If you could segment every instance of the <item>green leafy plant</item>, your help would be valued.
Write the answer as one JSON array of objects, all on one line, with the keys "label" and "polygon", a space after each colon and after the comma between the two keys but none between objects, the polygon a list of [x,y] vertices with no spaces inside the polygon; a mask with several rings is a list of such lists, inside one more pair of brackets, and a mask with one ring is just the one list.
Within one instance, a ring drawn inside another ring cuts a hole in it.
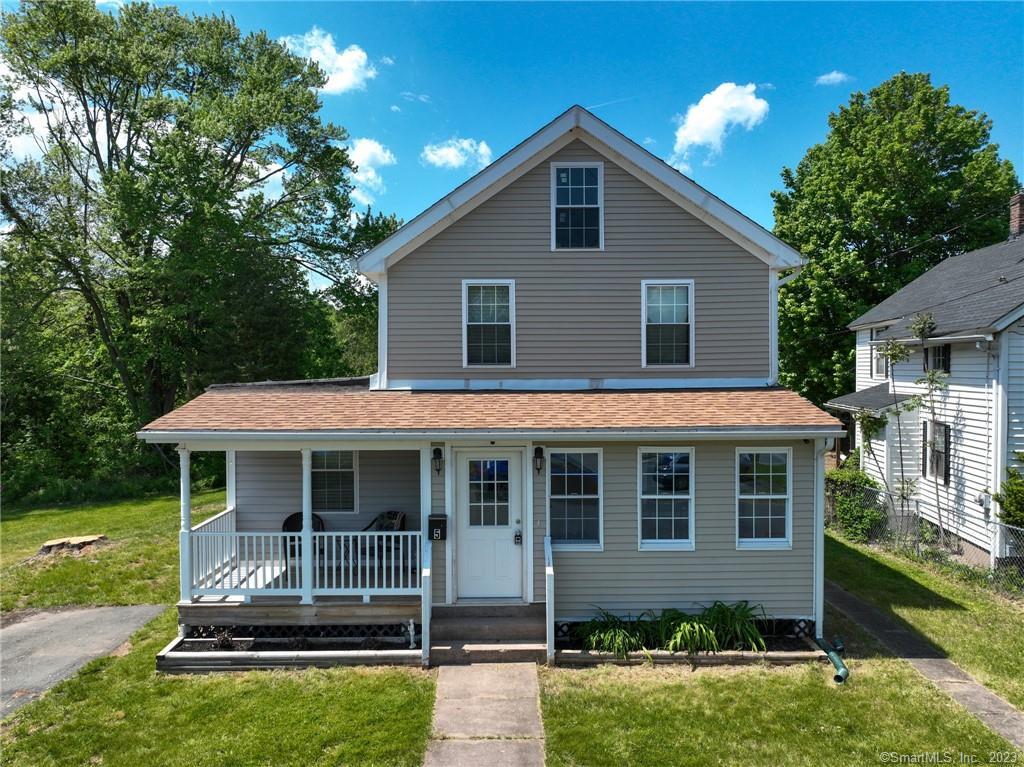
[{"label": "green leafy plant", "polygon": [[[1018,467],[1008,467],[1006,471],[1007,477],[1001,485],[1000,492],[993,495],[994,500],[1000,504],[999,519],[1005,524],[1024,528],[1024,473]],[[1024,452],[1019,452],[1014,455],[1019,463],[1024,464]]]},{"label": "green leafy plant", "polygon": [[766,651],[766,644],[756,622],[767,619],[761,607],[753,607],[745,600],[731,605],[716,600],[710,607],[705,608],[699,617],[700,622],[706,625],[713,633],[721,649]]},{"label": "green leafy plant", "polygon": [[869,475],[860,469],[843,467],[826,472],[826,491],[832,501],[833,514],[840,525],[844,536],[856,542],[865,542],[870,539],[872,532],[879,532],[886,519],[886,514],[873,490],[879,489],[878,483]]},{"label": "green leafy plant", "polygon": [[664,647],[671,652],[680,652],[684,651],[690,654],[695,654],[700,652],[709,653],[717,652],[719,648],[718,640],[714,631],[700,617],[688,615],[676,620],[673,633]]},{"label": "green leafy plant", "polygon": [[597,616],[578,627],[578,633],[586,650],[612,653],[623,658],[630,653],[644,649],[644,640],[643,629],[638,626],[637,622],[619,617],[605,610],[599,610]]}]

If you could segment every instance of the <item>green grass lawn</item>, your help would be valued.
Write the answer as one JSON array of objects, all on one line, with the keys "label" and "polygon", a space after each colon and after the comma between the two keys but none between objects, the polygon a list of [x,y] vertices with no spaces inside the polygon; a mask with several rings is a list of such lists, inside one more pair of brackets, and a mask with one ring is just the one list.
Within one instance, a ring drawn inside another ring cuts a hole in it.
[{"label": "green grass lawn", "polygon": [[928,639],[933,645],[980,681],[1019,708],[1024,709],[1024,607],[981,587],[955,581],[935,571],[925,564],[918,564],[893,555],[826,536],[826,577],[905,623]]},{"label": "green grass lawn", "polygon": [[[166,496],[152,499],[34,508],[5,508],[0,525],[0,580],[3,584],[0,609],[4,611],[29,607],[42,608],[70,605],[109,605],[176,602],[178,597],[178,560],[179,501],[177,497]],[[48,539],[86,534],[106,534],[111,542],[81,556],[67,555],[33,558],[41,544]],[[193,520],[197,522],[224,509],[223,490],[198,493],[193,499]]]},{"label": "green grass lawn", "polygon": [[1013,748],[917,674],[907,663],[886,657],[884,651],[836,613],[827,617],[830,628],[846,637],[851,678],[843,687],[831,682],[831,666],[804,664],[788,668],[772,667],[691,670],[687,667],[601,667],[583,670],[543,669],[541,677],[548,766],[691,765],[723,764],[766,765],[878,764],[882,753],[952,752],[977,754],[980,763],[988,763],[990,752],[1010,752]]},{"label": "green grass lawn", "polygon": [[77,765],[220,767],[224,765],[418,765],[422,760],[430,730],[434,691],[433,675],[416,669],[381,668],[256,672],[199,676],[159,676],[154,671],[154,656],[175,633],[175,611],[169,610],[135,634],[132,649],[124,656],[99,659],[5,721],[2,730],[3,764],[8,766]]}]

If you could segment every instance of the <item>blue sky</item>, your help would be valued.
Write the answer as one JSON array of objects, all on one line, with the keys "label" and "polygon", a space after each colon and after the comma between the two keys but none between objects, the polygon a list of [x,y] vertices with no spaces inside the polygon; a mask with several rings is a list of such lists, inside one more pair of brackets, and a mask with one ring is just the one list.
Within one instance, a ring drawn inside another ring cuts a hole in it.
[{"label": "blue sky", "polygon": [[574,103],[580,103],[656,154],[686,168],[696,181],[769,228],[772,223],[771,190],[779,188],[781,167],[798,163],[807,147],[825,137],[828,115],[855,90],[868,89],[900,70],[930,72],[936,84],[949,84],[953,101],[988,114],[994,123],[993,138],[1021,174],[1024,167],[1024,5],[1019,3],[809,4],[473,4],[179,2],[179,8],[197,13],[226,12],[245,30],[264,29],[274,38],[286,38],[293,49],[318,57],[332,78],[322,96],[324,116],[348,129],[362,166],[357,197],[407,220]]}]

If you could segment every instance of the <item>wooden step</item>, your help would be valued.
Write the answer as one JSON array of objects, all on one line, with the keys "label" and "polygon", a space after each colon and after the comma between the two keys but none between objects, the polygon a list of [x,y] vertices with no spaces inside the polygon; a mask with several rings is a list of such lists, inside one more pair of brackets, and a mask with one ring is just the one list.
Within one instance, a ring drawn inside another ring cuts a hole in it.
[{"label": "wooden step", "polygon": [[470,602],[450,605],[433,605],[432,610],[432,617],[436,619],[451,618],[527,618],[538,617],[543,620],[545,616],[545,603],[519,604],[475,604]]},{"label": "wooden step", "polygon": [[430,665],[452,665],[476,663],[496,663],[531,662],[544,663],[546,659],[546,644],[522,640],[514,640],[495,642],[482,642],[454,640],[434,642],[432,639],[430,651]]},{"label": "wooden step", "polygon": [[508,617],[503,616],[489,617],[431,617],[431,638],[435,640],[453,640],[457,639],[477,641],[520,640],[545,641],[546,627],[544,616]]}]

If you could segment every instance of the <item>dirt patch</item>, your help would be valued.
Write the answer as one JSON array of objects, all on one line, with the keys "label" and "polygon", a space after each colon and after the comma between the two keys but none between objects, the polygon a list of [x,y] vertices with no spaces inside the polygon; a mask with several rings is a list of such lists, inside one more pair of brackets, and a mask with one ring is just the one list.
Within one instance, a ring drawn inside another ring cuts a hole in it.
[{"label": "dirt patch", "polygon": [[123,657],[129,654],[133,650],[133,645],[131,641],[126,641],[118,646],[115,650],[110,653],[111,656],[116,657]]},{"label": "dirt patch", "polygon": [[98,536],[82,536],[55,540],[46,542],[36,554],[23,561],[27,564],[50,562],[69,557],[79,558],[91,556],[99,549],[112,545],[111,541],[104,535]]}]

